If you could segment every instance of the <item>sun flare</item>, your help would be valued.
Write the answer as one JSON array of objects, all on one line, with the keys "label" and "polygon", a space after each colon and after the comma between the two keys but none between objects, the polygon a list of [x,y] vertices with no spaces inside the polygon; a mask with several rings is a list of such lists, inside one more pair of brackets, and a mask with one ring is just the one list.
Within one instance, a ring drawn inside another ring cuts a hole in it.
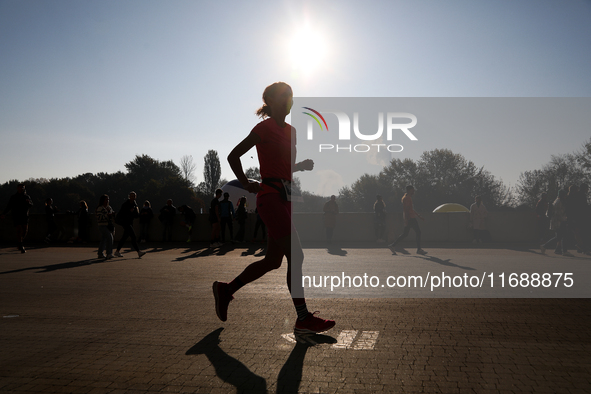
[{"label": "sun flare", "polygon": [[320,67],[326,59],[327,48],[325,39],[322,33],[309,27],[304,27],[297,31],[292,38],[289,47],[291,62],[294,70],[306,74],[311,73]]}]

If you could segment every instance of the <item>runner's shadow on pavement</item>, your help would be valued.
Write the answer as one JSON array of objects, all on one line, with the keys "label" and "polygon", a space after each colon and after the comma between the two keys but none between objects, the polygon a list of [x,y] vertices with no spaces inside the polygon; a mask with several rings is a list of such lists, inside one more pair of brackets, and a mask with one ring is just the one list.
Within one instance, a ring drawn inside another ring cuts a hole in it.
[{"label": "runner's shadow on pavement", "polygon": [[475,268],[469,267],[460,266],[451,262],[451,259],[442,260],[442,259],[432,256],[412,256],[412,257],[425,260],[428,261],[434,262],[438,264],[450,267],[460,268],[466,270],[476,270]]},{"label": "runner's shadow on pavement", "polygon": [[257,257],[265,256],[266,252],[266,244],[265,246],[255,245],[250,245],[246,250],[241,253],[241,256],[249,256],[251,255]]},{"label": "runner's shadow on pavement", "polygon": [[[187,351],[185,355],[193,355],[204,354],[212,364],[218,377],[224,381],[236,387],[237,393],[267,393],[267,384],[264,378],[253,373],[242,363],[222,350],[219,345],[221,341],[219,337],[224,328],[219,328],[209,334]],[[338,341],[330,336],[318,334],[295,335],[296,344],[278,375],[276,392],[283,394],[298,393],[302,378],[304,361],[307,352],[310,347],[320,344],[333,344]]]},{"label": "runner's shadow on pavement", "polygon": [[[539,247],[534,249],[532,249],[528,247],[518,248],[520,247],[510,247],[506,248],[501,248],[508,250],[518,252],[523,252],[535,254],[541,256],[546,255],[541,253],[541,251]],[[548,248],[548,249],[553,251],[553,248]]]},{"label": "runner's shadow on pavement", "polygon": [[153,246],[152,249],[154,252],[165,251],[176,249],[178,248],[177,246],[171,243],[169,243],[163,242],[163,244],[159,246]]},{"label": "runner's shadow on pavement", "polygon": [[225,243],[217,249],[215,255],[222,256],[236,249],[236,245],[231,242],[227,242]]},{"label": "runner's shadow on pavement", "polygon": [[347,256],[348,252],[340,247],[336,246],[329,246],[327,249],[328,254],[333,255],[339,256],[343,256],[343,257]]},{"label": "runner's shadow on pavement", "polygon": [[[407,250],[406,249],[397,247],[397,248],[394,249],[394,251],[393,255],[395,255],[395,253],[400,253],[404,255],[411,255],[411,253]],[[389,249],[392,250],[392,248]]]},{"label": "runner's shadow on pavement", "polygon": [[306,334],[302,335],[295,335],[296,344],[278,375],[276,394],[295,394],[299,393],[299,388],[302,380],[304,360],[308,349],[318,344],[332,344],[337,343],[337,340],[331,336],[319,334]]},{"label": "runner's shadow on pavement", "polygon": [[[211,248],[207,247],[200,250],[195,251],[191,254],[183,255],[185,256],[180,256],[173,260],[177,262],[182,261],[189,259],[202,257],[213,256],[217,255],[222,256],[226,254],[229,250],[221,250],[221,248]],[[187,252],[193,251],[189,249]]]},{"label": "runner's shadow on pavement", "polygon": [[95,258],[93,259],[89,259],[72,262],[69,262],[51,265],[36,267],[30,267],[14,270],[4,272],[0,272],[0,275],[14,273],[22,272],[32,270],[40,270],[35,273],[42,273],[51,272],[63,269],[67,269],[83,267],[101,263],[110,262],[114,260],[107,260],[103,258]]},{"label": "runner's shadow on pavement", "polygon": [[204,354],[213,366],[218,377],[224,381],[236,387],[237,393],[267,393],[267,387],[265,379],[255,374],[239,361],[222,350],[219,345],[220,341],[219,336],[224,328],[218,328],[200,341],[185,353],[188,355],[193,355]]}]

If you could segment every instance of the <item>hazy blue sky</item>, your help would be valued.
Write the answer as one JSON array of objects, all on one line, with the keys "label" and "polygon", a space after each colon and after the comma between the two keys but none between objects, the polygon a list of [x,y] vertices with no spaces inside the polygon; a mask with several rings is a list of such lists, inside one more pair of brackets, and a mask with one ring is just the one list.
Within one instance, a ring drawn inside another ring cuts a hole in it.
[{"label": "hazy blue sky", "polygon": [[[0,0],[0,180],[75,176],[84,173],[125,171],[124,165],[139,153],[178,163],[182,155],[192,155],[197,165],[197,182],[202,181],[203,157],[209,148],[219,151],[224,178],[234,179],[225,159],[232,147],[245,137],[258,121],[253,112],[260,106],[263,87],[279,79],[290,83],[298,97],[591,97],[591,2],[587,1],[284,1],[22,1]],[[460,153],[513,186],[522,171],[539,168],[555,154],[574,152],[591,136],[589,127],[558,131],[550,136],[529,131],[518,139],[524,155],[491,154],[489,146],[476,131],[472,137],[441,146]],[[245,167],[257,164],[256,160],[247,156]],[[499,139],[508,138],[504,130],[499,130]]]}]

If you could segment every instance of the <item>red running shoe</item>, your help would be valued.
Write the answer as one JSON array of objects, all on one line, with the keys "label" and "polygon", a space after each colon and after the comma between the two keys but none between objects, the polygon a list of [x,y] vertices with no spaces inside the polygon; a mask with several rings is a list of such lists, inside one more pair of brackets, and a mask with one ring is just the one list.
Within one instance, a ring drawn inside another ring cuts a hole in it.
[{"label": "red running shoe", "polygon": [[227,321],[227,312],[229,303],[235,298],[229,294],[228,288],[228,284],[223,282],[219,282],[215,281],[212,287],[215,300],[216,313],[218,317],[221,321]]},{"label": "red running shoe", "polygon": [[294,333],[299,334],[311,334],[321,333],[327,331],[335,326],[335,320],[325,320],[315,316],[320,311],[317,311],[313,313],[308,313],[308,316],[303,320],[297,319],[294,328]]}]

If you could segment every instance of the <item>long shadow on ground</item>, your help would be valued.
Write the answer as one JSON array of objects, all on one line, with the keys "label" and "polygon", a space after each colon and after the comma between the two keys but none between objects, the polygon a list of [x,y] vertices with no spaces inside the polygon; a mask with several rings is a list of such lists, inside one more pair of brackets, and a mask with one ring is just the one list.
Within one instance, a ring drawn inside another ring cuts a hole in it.
[{"label": "long shadow on ground", "polygon": [[460,268],[466,270],[477,270],[474,268],[470,267],[466,267],[455,264],[451,262],[451,259],[447,259],[445,260],[438,258],[434,256],[412,256],[412,257],[429,261],[445,266],[452,267]]},{"label": "long shadow on ground", "polygon": [[346,257],[348,253],[347,251],[338,246],[331,246],[327,247],[327,253],[331,255]]},{"label": "long shadow on ground", "polygon": [[294,348],[279,373],[277,380],[277,388],[276,393],[287,394],[297,394],[302,380],[304,359],[309,348],[317,344],[328,343],[334,344],[338,341],[330,336],[318,334],[313,334],[309,335],[296,335],[295,338],[297,342]]},{"label": "long shadow on ground", "polygon": [[0,272],[0,275],[7,274],[15,273],[33,270],[40,270],[36,273],[41,273],[52,272],[57,270],[75,268],[83,267],[112,261],[113,260],[106,260],[103,258],[96,258],[92,259],[88,259],[72,262],[68,262],[57,264],[43,266],[23,268],[4,272]]},{"label": "long shadow on ground", "polygon": [[225,382],[230,384],[237,388],[237,393],[267,393],[267,385],[265,379],[255,374],[239,361],[222,350],[219,345],[220,341],[219,336],[224,328],[218,328],[200,341],[185,353],[189,355],[205,354],[215,369],[217,376]]},{"label": "long shadow on ground", "polygon": [[222,256],[234,249],[233,247],[224,245],[224,247],[216,248],[206,247],[199,250],[195,250],[189,249],[184,253],[192,252],[194,253],[181,256],[177,257],[174,261],[184,261],[189,259],[202,257],[213,256]]},{"label": "long shadow on ground", "polygon": [[[245,365],[225,352],[219,345],[221,341],[219,337],[224,328],[218,328],[206,336],[187,351],[186,355],[204,354],[212,364],[218,377],[237,388],[237,393],[267,393],[267,383],[265,379],[249,370]],[[337,343],[336,339],[330,336],[317,334],[296,336],[296,344],[278,375],[277,382],[277,393],[285,394],[298,393],[302,379],[304,359],[309,348],[317,344],[328,343]]]}]

